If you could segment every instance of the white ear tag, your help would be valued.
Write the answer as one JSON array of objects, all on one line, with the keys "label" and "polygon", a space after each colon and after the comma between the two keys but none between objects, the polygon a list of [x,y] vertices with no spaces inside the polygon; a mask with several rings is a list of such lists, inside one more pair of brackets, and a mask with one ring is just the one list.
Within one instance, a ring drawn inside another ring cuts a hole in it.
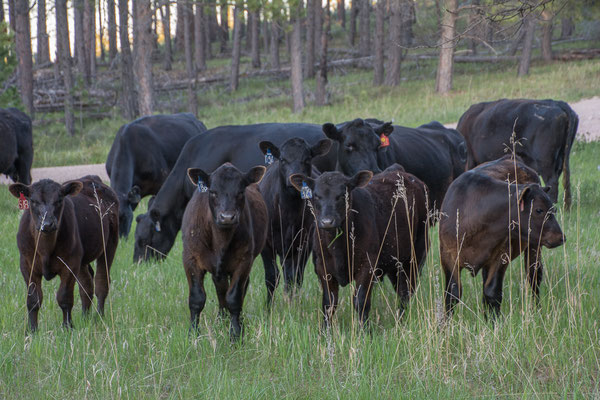
[{"label": "white ear tag", "polygon": [[301,191],[301,198],[304,199],[312,199],[312,193],[311,189],[307,186],[306,182],[303,181]]}]

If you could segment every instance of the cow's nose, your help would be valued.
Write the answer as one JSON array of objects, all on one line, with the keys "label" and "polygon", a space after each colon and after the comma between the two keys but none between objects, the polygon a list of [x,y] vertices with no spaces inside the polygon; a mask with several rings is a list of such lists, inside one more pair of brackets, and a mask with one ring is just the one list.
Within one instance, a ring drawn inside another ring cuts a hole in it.
[{"label": "cow's nose", "polygon": [[230,223],[234,222],[236,215],[236,213],[232,211],[226,211],[220,213],[221,222],[224,223]]},{"label": "cow's nose", "polygon": [[41,229],[41,231],[44,232],[48,233],[52,232],[56,230],[56,225],[54,221],[46,221],[42,224]]},{"label": "cow's nose", "polygon": [[334,226],[334,219],[329,217],[323,217],[325,218],[321,218],[320,221],[321,228],[327,229],[335,227]]}]

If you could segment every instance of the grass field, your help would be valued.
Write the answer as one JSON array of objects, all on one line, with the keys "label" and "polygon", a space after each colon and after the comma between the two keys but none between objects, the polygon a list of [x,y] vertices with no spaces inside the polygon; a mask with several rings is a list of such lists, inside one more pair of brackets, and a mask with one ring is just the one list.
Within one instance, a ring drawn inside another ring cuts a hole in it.
[{"label": "grass field", "polygon": [[[218,321],[216,295],[210,279],[206,279],[207,300],[198,337],[188,336],[187,284],[181,261],[182,244],[179,239],[164,263],[132,264],[133,240],[121,242],[113,267],[111,292],[105,318],[82,319],[77,293],[73,331],[61,330],[62,314],[54,298],[59,281],[44,282],[45,299],[40,315],[40,331],[34,336],[26,336],[26,288],[19,270],[15,236],[20,214],[9,191],[0,187],[0,377],[0,398],[161,398],[328,398],[568,398],[600,398],[600,268],[600,143],[576,144],[570,156],[575,205],[569,213],[559,207],[558,218],[568,239],[565,246],[544,251],[545,270],[540,311],[532,306],[520,259],[516,259],[507,272],[504,288],[503,316],[495,325],[484,321],[481,306],[481,278],[463,274],[464,295],[451,322],[442,328],[439,323],[443,302],[436,228],[431,235],[431,249],[417,290],[402,321],[396,318],[392,286],[386,281],[373,292],[372,334],[365,334],[354,323],[350,288],[340,290],[341,304],[330,336],[319,333],[321,293],[312,265],[308,265],[304,287],[296,297],[287,300],[279,287],[272,313],[266,313],[262,261],[256,260],[244,309],[246,330],[243,344],[230,344],[227,322]],[[499,65],[485,67],[458,65],[453,94],[447,97],[434,96],[431,75],[421,80],[412,69],[403,73],[408,80],[396,89],[371,87],[371,74],[359,72],[333,77],[334,104],[326,108],[308,107],[303,114],[289,115],[286,84],[274,81],[266,90],[264,82],[247,82],[235,98],[217,90],[205,96],[200,118],[210,127],[228,122],[287,121],[340,121],[361,115],[392,119],[401,124],[414,125],[434,119],[452,123],[473,102],[501,97],[551,97],[572,101],[598,94],[600,87],[600,65],[595,61],[534,66],[530,77],[516,80],[514,70]],[[115,132],[120,122],[116,119],[109,124],[91,125],[79,143],[62,145],[59,132],[48,133],[48,143],[36,132],[37,144],[44,143],[48,149],[39,151],[37,165],[102,162],[110,143],[106,131]],[[274,89],[272,97],[264,93]]]}]

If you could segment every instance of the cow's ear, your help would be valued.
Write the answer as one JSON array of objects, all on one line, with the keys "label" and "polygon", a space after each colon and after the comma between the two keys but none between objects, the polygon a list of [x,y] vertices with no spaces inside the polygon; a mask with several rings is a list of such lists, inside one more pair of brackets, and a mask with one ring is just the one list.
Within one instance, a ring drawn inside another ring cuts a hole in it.
[{"label": "cow's ear", "polygon": [[9,186],[9,190],[12,195],[17,198],[20,198],[21,193],[22,194],[26,197],[30,197],[30,186],[20,183],[14,183]]},{"label": "cow's ear", "polygon": [[293,187],[300,192],[302,190],[303,182],[307,184],[309,188],[314,189],[314,179],[307,177],[303,174],[297,173],[298,174],[293,174],[289,176],[289,180]]},{"label": "cow's ear", "polygon": [[343,140],[343,136],[341,132],[337,128],[334,124],[330,123],[325,123],[322,127],[322,129],[326,136],[331,139],[340,142]]},{"label": "cow's ear", "polygon": [[527,184],[522,187],[519,193],[518,201],[520,212],[524,211],[527,203],[528,197],[531,192],[532,188],[537,187],[535,186],[539,187],[539,185],[537,184]]},{"label": "cow's ear", "polygon": [[327,154],[331,148],[332,142],[330,139],[322,139],[310,148],[311,155],[313,158],[319,156]]},{"label": "cow's ear", "polygon": [[269,141],[261,141],[259,144],[259,148],[261,149],[262,153],[266,155],[268,150],[270,150],[274,158],[279,159],[280,157],[280,151],[278,147],[271,142]]},{"label": "cow's ear", "polygon": [[71,195],[69,196],[74,196],[76,195],[82,190],[83,186],[82,182],[78,181],[74,181],[63,184],[61,188],[61,195],[64,196]]},{"label": "cow's ear", "polygon": [[253,183],[259,183],[262,179],[266,170],[266,166],[256,166],[252,168],[245,174],[244,180],[247,186]]},{"label": "cow's ear", "polygon": [[188,177],[193,185],[197,186],[200,179],[201,180],[205,183],[204,184],[208,186],[210,182],[210,174],[205,173],[202,169],[198,168],[188,168],[187,173]]},{"label": "cow's ear", "polygon": [[141,200],[141,192],[140,188],[136,185],[131,188],[131,189],[128,194],[128,202],[133,206],[137,206]]},{"label": "cow's ear", "polygon": [[350,190],[351,190],[357,187],[363,187],[367,185],[371,179],[373,175],[372,171],[363,170],[365,171],[360,171],[356,174],[349,180],[347,185]]},{"label": "cow's ear", "polygon": [[384,134],[388,135],[392,133],[394,129],[392,125],[392,122],[386,122],[374,128],[375,132],[379,135]]}]

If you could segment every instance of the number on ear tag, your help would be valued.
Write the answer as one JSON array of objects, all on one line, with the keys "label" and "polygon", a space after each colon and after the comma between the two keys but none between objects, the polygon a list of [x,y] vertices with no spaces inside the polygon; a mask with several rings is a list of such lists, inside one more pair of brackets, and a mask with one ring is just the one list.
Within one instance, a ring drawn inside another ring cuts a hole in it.
[{"label": "number on ear tag", "polygon": [[301,191],[301,198],[304,199],[312,199],[312,193],[311,189],[307,186],[306,182],[303,181]]},{"label": "number on ear tag", "polygon": [[199,179],[198,182],[198,191],[202,193],[208,191],[208,188],[204,183],[202,179]]},{"label": "number on ear tag", "polygon": [[381,134],[380,137],[381,143],[381,147],[386,147],[390,145],[389,137],[384,134]]},{"label": "number on ear tag", "polygon": [[29,209],[29,205],[28,201],[25,197],[23,193],[20,193],[20,195],[18,205],[20,210],[24,210]]},{"label": "number on ear tag", "polygon": [[270,149],[267,149],[267,151],[265,155],[265,163],[267,166],[272,164],[274,162],[274,158],[273,154],[272,154]]}]

